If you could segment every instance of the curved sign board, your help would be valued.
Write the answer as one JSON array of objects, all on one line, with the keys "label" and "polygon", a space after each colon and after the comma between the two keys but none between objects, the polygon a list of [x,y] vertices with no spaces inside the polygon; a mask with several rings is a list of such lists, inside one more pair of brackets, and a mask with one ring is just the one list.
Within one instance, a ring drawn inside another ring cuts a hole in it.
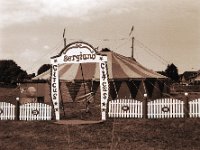
[{"label": "curved sign board", "polygon": [[106,115],[108,96],[108,82],[107,63],[107,56],[100,55],[92,46],[84,42],[76,42],[68,45],[60,52],[60,54],[51,58],[52,69],[51,80],[51,94],[52,100],[54,107],[55,112],[56,120],[60,120],[60,109],[59,102],[60,104],[59,97],[59,76],[58,67],[60,64],[77,63],[99,63],[100,73],[100,78],[101,98],[101,104],[102,120],[106,120]]},{"label": "curved sign board", "polygon": [[60,54],[54,57],[52,57],[58,64],[69,63],[86,63],[99,62],[100,57],[101,57],[92,46],[83,42],[77,42],[75,43],[70,44],[63,50],[62,50]]}]

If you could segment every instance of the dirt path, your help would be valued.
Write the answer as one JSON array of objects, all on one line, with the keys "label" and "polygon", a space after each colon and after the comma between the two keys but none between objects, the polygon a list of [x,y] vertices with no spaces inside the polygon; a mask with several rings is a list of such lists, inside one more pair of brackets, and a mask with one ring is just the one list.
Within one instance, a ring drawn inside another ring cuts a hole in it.
[{"label": "dirt path", "polygon": [[95,121],[81,120],[62,120],[54,122],[55,124],[70,125],[78,125],[91,124],[95,124],[103,122],[104,121],[98,120],[100,121]]}]

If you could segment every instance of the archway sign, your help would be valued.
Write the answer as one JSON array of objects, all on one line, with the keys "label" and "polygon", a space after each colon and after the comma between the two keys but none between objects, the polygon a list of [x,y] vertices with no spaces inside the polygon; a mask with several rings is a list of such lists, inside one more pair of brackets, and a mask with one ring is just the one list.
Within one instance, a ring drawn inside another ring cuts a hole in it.
[{"label": "archway sign", "polygon": [[107,62],[107,56],[102,55],[97,52],[92,46],[87,43],[83,42],[75,42],[66,46],[57,56],[51,57],[52,70],[51,73],[51,96],[54,108],[56,120],[60,120],[60,110],[59,89],[59,77],[58,66],[61,64],[82,63],[99,63],[100,73],[100,79],[101,99],[101,116],[102,120],[106,120],[107,103],[108,99],[108,83]]}]

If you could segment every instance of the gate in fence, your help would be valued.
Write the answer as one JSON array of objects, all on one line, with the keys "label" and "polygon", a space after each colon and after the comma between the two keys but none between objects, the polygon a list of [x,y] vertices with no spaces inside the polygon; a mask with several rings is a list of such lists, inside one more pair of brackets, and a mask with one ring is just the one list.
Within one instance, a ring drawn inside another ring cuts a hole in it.
[{"label": "gate in fence", "polygon": [[189,114],[191,118],[197,118],[198,117],[199,119],[200,115],[200,98],[198,99],[196,99],[189,102]]},{"label": "gate in fence", "polygon": [[184,116],[184,102],[180,100],[176,99],[169,98],[166,98],[162,99],[158,99],[148,102],[148,118],[183,118]]},{"label": "gate in fence", "polygon": [[14,105],[10,103],[4,102],[0,102],[0,120],[14,120],[15,118],[15,105]]},{"label": "gate in fence", "polygon": [[109,102],[109,109],[108,116],[111,118],[142,118],[142,102],[138,101],[139,100],[129,99],[118,99],[110,101]]},{"label": "gate in fence", "polygon": [[20,117],[19,115],[20,120],[51,120],[52,108],[51,106],[46,104],[40,103],[26,103],[28,104],[24,104],[20,106]]}]

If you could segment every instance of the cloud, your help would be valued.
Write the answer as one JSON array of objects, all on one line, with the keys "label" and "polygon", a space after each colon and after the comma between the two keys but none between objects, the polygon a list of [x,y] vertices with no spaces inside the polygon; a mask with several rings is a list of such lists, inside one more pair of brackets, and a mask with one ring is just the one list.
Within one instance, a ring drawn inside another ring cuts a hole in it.
[{"label": "cloud", "polygon": [[38,42],[39,40],[39,38],[37,37],[31,37],[31,41],[34,42]]},{"label": "cloud", "polygon": [[[21,54],[18,56],[22,59],[26,58],[26,59],[29,61],[35,61],[39,55],[37,52],[38,51],[34,51],[32,50],[27,48],[27,50],[26,48],[23,52],[22,50]],[[31,58],[32,59],[28,59],[27,58],[29,58],[30,58],[31,55]]]},{"label": "cloud", "polygon": [[112,0],[106,1],[108,0],[47,0],[21,0],[15,1],[1,0],[0,3],[0,14],[1,12],[0,21],[0,27],[15,23],[19,23],[37,21],[42,19],[45,17],[58,17],[73,18],[77,18],[81,20],[89,20],[89,18],[94,16],[98,13],[102,12],[102,13],[106,12],[107,13],[117,13],[117,14],[121,13],[126,12],[130,9],[127,8],[130,7],[126,1],[119,0],[119,1]]},{"label": "cloud", "polygon": [[0,28],[11,24],[20,23],[32,22],[37,21],[41,21],[45,18],[59,17],[63,17],[67,19],[72,19],[70,18],[76,19],[80,22],[81,21],[90,21],[91,19],[109,15],[116,15],[124,13],[133,12],[133,15],[136,14],[140,17],[142,13],[146,16],[151,13],[148,12],[153,12],[158,15],[161,13],[168,15],[169,13],[174,14],[178,13],[181,14],[185,14],[185,12],[197,14],[197,11],[199,7],[200,2],[197,0],[192,0],[189,2],[188,0],[176,1],[172,1],[168,0],[160,2],[159,0],[99,0],[18,0],[14,1],[4,0],[0,0]]},{"label": "cloud", "polygon": [[49,58],[44,57],[44,59],[39,52],[38,54],[38,51],[27,48],[19,53],[21,54],[17,56],[19,57],[15,57],[14,60],[16,60],[22,68],[31,73],[34,71],[38,71],[37,70],[41,64],[38,63],[42,61],[47,61],[45,60]]},{"label": "cloud", "polygon": [[48,49],[51,48],[47,45],[44,45],[43,47],[44,49]]}]

